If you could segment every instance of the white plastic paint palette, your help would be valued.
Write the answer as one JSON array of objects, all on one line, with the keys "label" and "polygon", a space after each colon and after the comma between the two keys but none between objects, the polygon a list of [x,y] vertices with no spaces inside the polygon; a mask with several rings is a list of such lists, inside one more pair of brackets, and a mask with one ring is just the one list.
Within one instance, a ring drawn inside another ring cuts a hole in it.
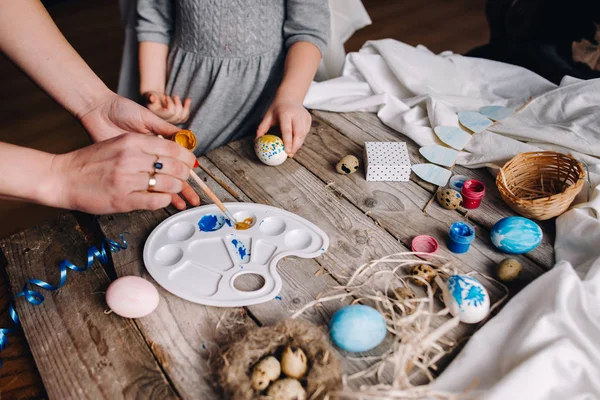
[{"label": "white plastic paint palette", "polygon": [[[328,236],[315,225],[296,215],[280,209],[264,205],[245,203],[228,203],[227,207],[238,221],[252,221],[250,228],[245,230],[236,230],[214,205],[203,206],[179,213],[167,219],[157,226],[147,239],[143,254],[145,266],[153,278],[168,291],[184,299],[205,305],[231,307],[257,304],[273,299],[280,291],[282,282],[277,270],[277,261],[286,256],[296,256],[304,258],[313,258],[325,253],[329,244]],[[264,285],[257,290],[247,291],[236,288],[235,281],[245,274],[258,275],[264,279]]]}]

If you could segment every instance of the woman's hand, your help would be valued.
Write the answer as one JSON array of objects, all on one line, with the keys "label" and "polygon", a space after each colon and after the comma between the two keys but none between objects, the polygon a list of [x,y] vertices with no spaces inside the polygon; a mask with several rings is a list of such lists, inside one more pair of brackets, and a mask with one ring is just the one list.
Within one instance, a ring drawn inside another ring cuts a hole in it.
[{"label": "woman's hand", "polygon": [[[141,133],[159,135],[170,137],[180,129],[163,120],[138,104],[112,92],[109,92],[94,103],[93,107],[77,116],[95,142],[99,142],[125,134]],[[199,204],[199,197],[187,182],[184,182],[181,193],[188,202],[193,205]],[[185,209],[187,203],[179,196],[173,193],[172,202],[177,209]]]},{"label": "woman's hand", "polygon": [[188,98],[182,103],[179,96],[173,96],[173,97],[154,91],[150,91],[143,94],[143,97],[147,108],[164,120],[173,124],[180,124],[185,122],[189,119],[190,113],[191,99]]},{"label": "woman's hand", "polygon": [[[177,194],[181,192],[193,206],[201,204],[198,195],[185,183],[196,159],[193,154],[176,143],[147,135],[129,133],[62,155],[55,156],[52,164],[51,181],[48,187],[49,195],[58,197],[53,203],[63,208],[74,209],[95,214],[105,214],[119,212],[126,212],[138,209],[158,209],[166,206],[171,202],[179,208],[185,208],[185,203]],[[154,191],[149,191],[149,181],[153,173],[156,180]],[[163,168],[155,171],[154,164],[158,160]]]},{"label": "woman's hand", "polygon": [[276,100],[270,106],[257,130],[256,138],[265,135],[272,126],[278,125],[282,134],[285,150],[289,157],[293,157],[303,144],[305,139],[309,132],[312,120],[310,113],[303,107],[301,103],[290,101]]},{"label": "woman's hand", "polygon": [[76,115],[95,142],[97,142],[108,139],[127,133],[142,133],[160,135],[170,137],[179,130],[177,127],[161,119],[145,108],[130,100],[111,92],[108,92],[99,99],[88,109]]}]

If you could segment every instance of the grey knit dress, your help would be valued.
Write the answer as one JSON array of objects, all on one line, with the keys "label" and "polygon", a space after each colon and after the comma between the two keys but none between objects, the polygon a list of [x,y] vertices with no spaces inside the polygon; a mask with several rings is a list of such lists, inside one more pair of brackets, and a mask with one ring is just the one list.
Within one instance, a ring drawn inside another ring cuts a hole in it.
[{"label": "grey knit dress", "polygon": [[183,127],[190,129],[196,134],[198,141],[195,153],[201,155],[230,141],[255,132],[273,98],[282,77],[286,50],[294,43],[301,41],[313,42],[323,54],[329,35],[329,12],[327,0],[138,0],[137,38],[139,42],[145,41],[162,43],[170,46],[168,60],[166,93],[192,99],[191,118]]}]

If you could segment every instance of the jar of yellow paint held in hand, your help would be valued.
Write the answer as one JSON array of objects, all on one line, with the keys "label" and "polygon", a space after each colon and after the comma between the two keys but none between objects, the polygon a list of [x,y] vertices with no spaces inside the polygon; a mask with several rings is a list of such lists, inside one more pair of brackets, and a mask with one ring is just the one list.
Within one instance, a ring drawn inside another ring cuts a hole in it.
[{"label": "jar of yellow paint held in hand", "polygon": [[188,150],[193,151],[196,146],[197,142],[196,138],[193,132],[189,130],[184,129],[179,131],[172,136],[172,140]]}]

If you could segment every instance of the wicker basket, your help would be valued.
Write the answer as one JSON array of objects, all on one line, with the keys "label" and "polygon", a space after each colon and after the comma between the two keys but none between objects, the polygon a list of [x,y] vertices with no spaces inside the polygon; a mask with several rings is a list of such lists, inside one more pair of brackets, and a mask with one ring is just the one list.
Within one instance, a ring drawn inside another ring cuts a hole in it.
[{"label": "wicker basket", "polygon": [[539,220],[546,220],[557,216],[566,211],[584,185],[585,173],[583,165],[571,156],[556,152],[546,151],[521,153],[505,164],[496,178],[496,184],[504,201],[516,212],[526,217]]}]

